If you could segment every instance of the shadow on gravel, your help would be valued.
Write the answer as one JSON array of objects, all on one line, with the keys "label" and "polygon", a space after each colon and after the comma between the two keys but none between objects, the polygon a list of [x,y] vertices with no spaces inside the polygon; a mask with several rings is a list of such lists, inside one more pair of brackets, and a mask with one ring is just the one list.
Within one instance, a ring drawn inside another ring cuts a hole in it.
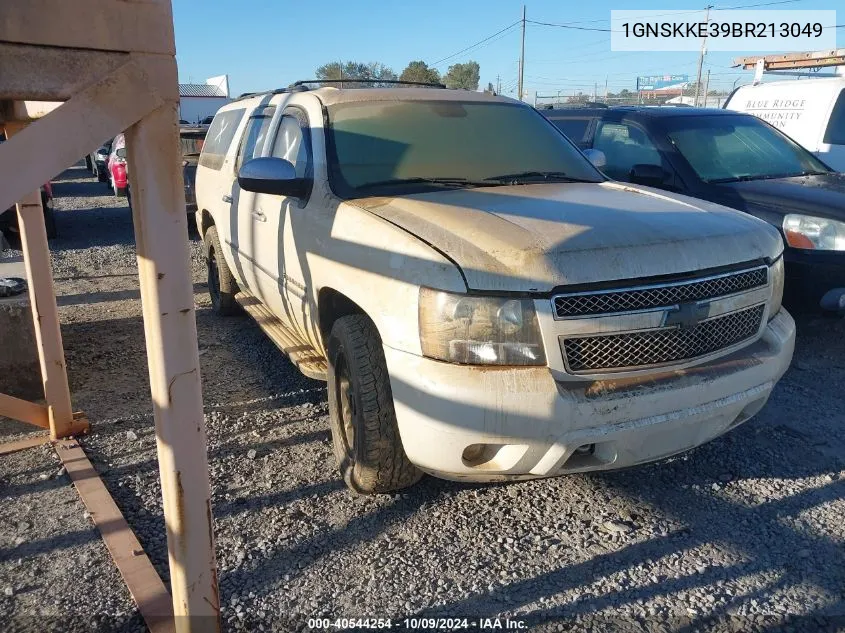
[{"label": "shadow on gravel", "polygon": [[[842,544],[788,525],[790,521],[800,522],[800,514],[828,502],[845,500],[845,480],[824,479],[838,465],[805,444],[793,442],[782,427],[751,423],[692,452],[690,460],[677,460],[589,477],[592,484],[609,500],[619,500],[625,507],[646,508],[685,526],[663,537],[653,537],[551,572],[516,582],[455,602],[415,613],[419,618],[471,613],[495,618],[505,601],[512,610],[568,590],[582,588],[582,597],[569,605],[530,612],[530,621],[544,622],[582,616],[696,588],[710,587],[761,572],[780,573],[779,581],[770,590],[808,583],[824,594],[841,597],[845,583],[845,571],[840,564],[844,553]],[[708,542],[729,547],[743,557],[742,563],[728,567],[710,566],[684,576],[595,595],[589,590],[595,581],[652,560],[685,553]],[[745,479],[783,480],[818,477],[827,484],[774,500],[728,498],[726,473],[730,473],[730,482]],[[730,597],[725,605],[677,630],[688,632],[698,631],[713,617],[755,597],[749,594]],[[845,615],[841,599],[815,615]],[[759,460],[749,460],[740,447],[753,441]]]},{"label": "shadow on gravel", "polygon": [[[129,290],[101,291],[57,296],[57,306],[62,307],[74,305],[87,305],[105,302],[129,300],[140,300],[140,291],[136,289]],[[194,283],[194,294],[205,294],[208,290],[207,283]]]}]

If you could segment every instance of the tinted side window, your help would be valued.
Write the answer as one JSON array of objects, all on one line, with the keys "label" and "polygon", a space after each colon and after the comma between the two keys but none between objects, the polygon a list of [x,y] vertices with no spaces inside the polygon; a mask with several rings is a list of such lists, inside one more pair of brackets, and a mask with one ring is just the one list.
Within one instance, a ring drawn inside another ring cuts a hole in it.
[{"label": "tinted side window", "polygon": [[843,89],[839,95],[832,111],[824,137],[823,142],[829,144],[845,145],[845,89]]},{"label": "tinted side window", "polygon": [[642,129],[635,126],[623,123],[613,123],[603,122],[599,125],[592,148],[603,151],[607,161],[603,171],[613,179],[625,181],[629,179],[629,175],[633,165],[642,164],[662,165],[661,155]]},{"label": "tinted side window", "polygon": [[249,117],[243,139],[238,153],[237,164],[237,170],[246,161],[256,157],[260,154],[268,130],[275,110],[275,106],[269,106],[257,109],[255,113]]},{"label": "tinted side window", "polygon": [[587,131],[589,127],[590,118],[556,118],[551,120],[570,140],[577,144],[581,144],[585,139]]},{"label": "tinted side window", "polygon": [[238,126],[245,113],[245,109],[234,109],[218,113],[214,118],[208,131],[207,137],[200,156],[199,165],[212,169],[219,170],[222,166],[226,153],[230,146]]}]

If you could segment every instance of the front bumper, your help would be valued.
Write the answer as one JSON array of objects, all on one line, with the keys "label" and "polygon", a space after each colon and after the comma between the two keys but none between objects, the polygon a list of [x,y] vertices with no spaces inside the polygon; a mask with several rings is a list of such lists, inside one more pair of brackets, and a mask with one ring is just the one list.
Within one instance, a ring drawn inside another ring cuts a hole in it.
[{"label": "front bumper", "polygon": [[748,347],[714,362],[645,378],[569,383],[556,382],[547,368],[498,368],[452,365],[384,347],[400,433],[408,458],[424,471],[449,479],[483,481],[545,477],[574,472],[614,469],[656,460],[696,447],[749,419],[763,407],[776,383],[788,368],[794,349],[795,323],[784,309],[767,325],[763,337]]}]

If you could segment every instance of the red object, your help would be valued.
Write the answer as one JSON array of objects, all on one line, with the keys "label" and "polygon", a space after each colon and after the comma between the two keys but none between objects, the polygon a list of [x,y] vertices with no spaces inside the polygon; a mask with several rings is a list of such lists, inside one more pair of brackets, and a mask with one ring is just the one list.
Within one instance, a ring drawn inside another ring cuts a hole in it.
[{"label": "red object", "polygon": [[127,170],[125,161],[117,158],[112,160],[109,166],[116,189],[125,189],[128,184]]},{"label": "red object", "polygon": [[43,186],[49,200],[53,198],[52,183],[50,182],[46,182]]}]

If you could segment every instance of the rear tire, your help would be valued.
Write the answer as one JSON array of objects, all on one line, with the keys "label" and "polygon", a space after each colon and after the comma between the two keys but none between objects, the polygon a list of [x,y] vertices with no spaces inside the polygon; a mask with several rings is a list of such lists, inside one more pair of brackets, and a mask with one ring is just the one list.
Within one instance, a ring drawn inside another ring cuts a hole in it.
[{"label": "rear tire", "polygon": [[364,315],[352,315],[338,319],[333,326],[328,343],[328,389],[329,409],[334,451],[339,470],[347,486],[354,491],[363,494],[386,493],[411,486],[421,478],[422,474],[408,459],[401,442],[381,339],[372,321]]},{"label": "rear tire", "polygon": [[238,286],[225,261],[216,229],[213,225],[206,230],[204,241],[206,259],[208,274],[208,284],[213,310],[220,315],[227,316],[240,313],[240,306],[234,298],[238,291]]}]

